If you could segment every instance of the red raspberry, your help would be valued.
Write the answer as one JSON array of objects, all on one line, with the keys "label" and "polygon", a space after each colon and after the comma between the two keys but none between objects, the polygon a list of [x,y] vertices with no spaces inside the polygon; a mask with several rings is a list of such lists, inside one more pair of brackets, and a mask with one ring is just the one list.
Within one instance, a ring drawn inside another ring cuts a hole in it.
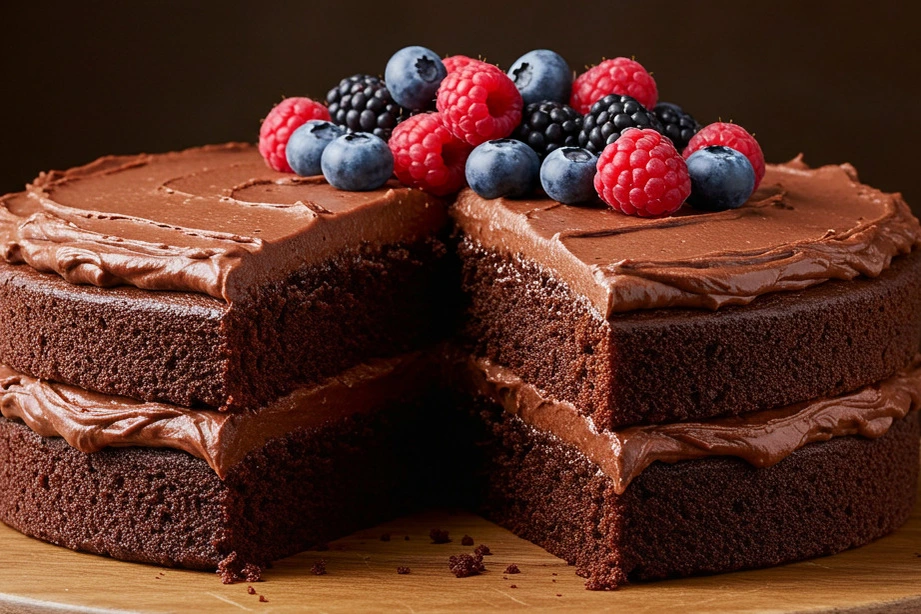
[{"label": "red raspberry", "polygon": [[669,139],[654,129],[627,129],[616,141],[605,147],[598,159],[594,185],[601,199],[615,209],[624,213],[644,217],[659,217],[671,214],[680,208],[691,192],[691,183],[686,163]]},{"label": "red raspberry", "polygon": [[427,113],[413,116],[403,121],[395,127],[389,141],[389,145],[394,157],[394,171],[398,179],[404,184],[439,196],[443,196],[457,191],[465,184],[465,164],[472,147],[456,137],[444,126],[440,113]]},{"label": "red raspberry", "polygon": [[271,110],[261,125],[258,149],[269,167],[277,171],[292,173],[293,172],[286,159],[285,149],[291,133],[306,122],[313,119],[331,120],[327,107],[308,98],[302,97],[293,97],[285,99]]},{"label": "red raspberry", "polygon": [[708,125],[701,129],[689,142],[683,153],[685,159],[698,150],[711,145],[722,145],[740,152],[750,161],[755,172],[755,190],[759,186],[765,174],[765,159],[759,143],[747,130],[737,124],[717,122]]},{"label": "red raspberry", "polygon": [[444,125],[456,136],[474,146],[484,142],[509,136],[521,121],[523,102],[520,93],[512,80],[497,67],[483,63],[470,65],[449,73],[439,87],[436,98],[436,107],[441,114]]},{"label": "red raspberry", "polygon": [[640,63],[624,56],[604,61],[581,74],[573,82],[570,106],[585,115],[594,103],[610,94],[628,95],[634,98],[650,111],[654,108],[658,97],[657,87],[654,79]]},{"label": "red raspberry", "polygon": [[450,73],[462,68],[472,65],[479,66],[487,66],[498,69],[498,67],[483,61],[462,55],[456,55],[445,58],[443,61],[448,73]]}]

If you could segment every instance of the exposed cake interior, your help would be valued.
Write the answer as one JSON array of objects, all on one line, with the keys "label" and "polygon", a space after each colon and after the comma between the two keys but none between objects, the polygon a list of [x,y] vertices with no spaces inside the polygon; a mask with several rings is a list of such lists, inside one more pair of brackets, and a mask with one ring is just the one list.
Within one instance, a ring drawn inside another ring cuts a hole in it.
[{"label": "exposed cake interior", "polygon": [[653,220],[631,217],[604,208],[567,206],[548,199],[484,199],[465,189],[450,210],[461,234],[462,288],[468,297],[463,338],[470,352],[506,367],[558,399],[572,402],[602,430],[642,422],[668,422],[737,414],[839,394],[886,378],[909,361],[921,342],[921,229],[899,196],[881,193],[859,183],[850,167],[807,168],[798,162],[769,166],[762,186],[743,208],[706,214],[685,208],[676,216]]}]

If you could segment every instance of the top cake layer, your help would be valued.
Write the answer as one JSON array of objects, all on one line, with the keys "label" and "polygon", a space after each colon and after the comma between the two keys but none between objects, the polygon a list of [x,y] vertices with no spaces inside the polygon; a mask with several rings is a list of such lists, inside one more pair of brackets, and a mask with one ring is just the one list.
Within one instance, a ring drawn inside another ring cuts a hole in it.
[{"label": "top cake layer", "polygon": [[520,255],[548,269],[575,292],[586,297],[601,315],[609,318],[613,313],[664,307],[698,307],[714,309],[730,304],[746,304],[763,294],[784,290],[799,290],[830,279],[850,279],[858,275],[877,276],[895,256],[921,244],[921,227],[899,195],[886,194],[859,183],[854,168],[848,165],[809,169],[798,159],[784,165],[769,165],[760,189],[739,209],[708,213],[697,212],[686,207],[670,218],[647,219],[624,215],[605,207],[566,206],[551,200],[484,200],[468,189],[460,194],[452,213],[462,231],[487,248]]},{"label": "top cake layer", "polygon": [[0,255],[9,262],[26,263],[40,271],[57,273],[71,283],[102,286],[131,285],[144,289],[198,292],[232,303],[266,282],[281,280],[296,269],[322,262],[339,251],[365,243],[385,244],[411,241],[430,235],[447,221],[444,204],[425,193],[391,184],[371,192],[338,191],[319,178],[302,178],[269,170],[253,146],[232,143],[166,154],[102,158],[88,165],[66,171],[42,174],[22,193],[0,197]]}]

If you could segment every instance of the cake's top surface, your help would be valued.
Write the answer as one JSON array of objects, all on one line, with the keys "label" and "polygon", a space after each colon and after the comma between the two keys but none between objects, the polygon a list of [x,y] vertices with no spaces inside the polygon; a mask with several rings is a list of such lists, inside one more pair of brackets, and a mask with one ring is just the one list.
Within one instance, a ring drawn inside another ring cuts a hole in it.
[{"label": "cake's top surface", "polygon": [[892,257],[921,245],[921,228],[900,196],[881,192],[859,183],[853,168],[847,165],[809,169],[798,159],[783,165],[769,165],[761,186],[746,204],[737,209],[710,213],[696,212],[686,206],[670,218],[650,219],[628,216],[602,206],[567,206],[548,199],[483,199],[468,189],[462,192],[451,212],[461,230],[485,247],[521,256],[544,266],[552,275],[589,300],[603,316],[638,309],[678,306],[716,308],[728,304],[746,304],[760,295],[779,290],[797,290],[831,279],[850,279],[860,274],[875,276],[888,266]]},{"label": "cake's top surface", "polygon": [[0,197],[0,256],[11,262],[25,262],[37,270],[58,273],[70,282],[107,286],[125,284],[147,289],[200,292],[230,302],[260,284],[280,279],[296,268],[321,262],[337,252],[363,243],[382,244],[415,240],[430,235],[447,221],[444,203],[424,193],[391,183],[371,192],[345,192],[332,187],[320,178],[303,178],[270,170],[254,147],[240,143],[192,149],[176,153],[102,158],[88,165],[66,171],[41,174],[24,192]]}]

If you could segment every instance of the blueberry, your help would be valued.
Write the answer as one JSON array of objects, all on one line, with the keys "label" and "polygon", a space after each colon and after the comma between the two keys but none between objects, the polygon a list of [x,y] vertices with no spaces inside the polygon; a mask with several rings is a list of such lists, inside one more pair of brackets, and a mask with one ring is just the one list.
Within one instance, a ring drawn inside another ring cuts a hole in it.
[{"label": "blueberry", "polygon": [[321,166],[323,175],[330,184],[340,190],[357,191],[373,190],[383,185],[393,174],[393,157],[388,145],[381,138],[369,133],[357,132],[340,136],[330,142],[324,150],[321,157]]},{"label": "blueberry", "polygon": [[549,197],[562,203],[569,204],[585,202],[598,198],[593,182],[596,171],[597,156],[587,150],[576,147],[562,147],[551,152],[543,161],[540,171],[540,180],[543,188]]},{"label": "blueberry", "polygon": [[467,182],[476,193],[484,198],[513,197],[525,196],[534,190],[539,183],[540,159],[532,148],[518,140],[510,139],[500,139],[485,142],[474,149],[467,159],[465,170]]},{"label": "blueberry", "polygon": [[286,146],[286,158],[293,171],[301,176],[321,175],[321,167],[320,160],[323,151],[332,140],[347,133],[345,128],[324,120],[309,120],[292,133]]},{"label": "blueberry", "polygon": [[687,202],[695,208],[707,211],[718,211],[737,208],[746,202],[753,192],[755,183],[755,174],[752,165],[742,153],[724,146],[708,146],[693,153],[687,160],[688,169],[691,181],[692,190]]},{"label": "blueberry", "polygon": [[441,82],[448,73],[439,56],[425,47],[411,46],[400,50],[391,57],[386,66],[384,80],[393,100],[401,106],[413,110],[424,110],[430,106]]},{"label": "blueberry", "polygon": [[565,103],[569,102],[572,84],[572,71],[564,58],[555,52],[545,49],[537,49],[529,52],[521,57],[513,64],[508,73],[521,93],[525,105],[547,100]]}]

